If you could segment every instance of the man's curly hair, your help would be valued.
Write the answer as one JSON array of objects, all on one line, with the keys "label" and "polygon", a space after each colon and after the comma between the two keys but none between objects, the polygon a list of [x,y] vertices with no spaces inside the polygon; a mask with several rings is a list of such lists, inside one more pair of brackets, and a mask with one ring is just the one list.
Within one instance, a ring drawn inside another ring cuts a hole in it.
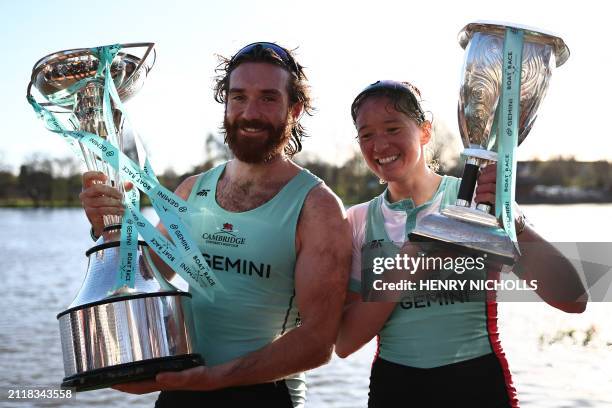
[{"label": "man's curly hair", "polygon": [[[256,44],[247,51],[243,52],[249,45],[230,58],[219,56],[219,64],[215,71],[219,74],[215,77],[214,97],[217,102],[226,104],[229,90],[230,75],[241,63],[250,62],[262,62],[277,65],[288,71],[290,75],[287,88],[290,106],[294,106],[297,102],[302,104],[305,113],[311,116],[314,110],[310,94],[310,88],[302,66],[296,61],[290,51],[275,44],[273,45],[285,51],[286,57],[279,55],[272,47]],[[293,124],[291,130],[291,137],[289,142],[283,150],[288,157],[292,157],[302,150],[302,138],[308,136],[304,127],[299,122],[299,118]]]}]

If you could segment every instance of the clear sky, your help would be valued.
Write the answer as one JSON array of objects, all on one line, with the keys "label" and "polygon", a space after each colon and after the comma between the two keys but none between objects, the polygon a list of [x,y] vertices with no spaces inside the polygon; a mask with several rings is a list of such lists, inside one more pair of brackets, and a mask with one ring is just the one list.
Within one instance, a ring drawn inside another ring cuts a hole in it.
[{"label": "clear sky", "polygon": [[541,158],[572,155],[581,160],[612,160],[612,145],[609,141],[610,131],[605,124],[608,113],[607,95],[612,89],[606,79],[612,58],[607,49],[607,38],[610,15],[604,2],[586,0],[578,2],[544,1],[397,1],[338,2],[296,1],[124,1],[110,0],[99,2],[68,1],[0,0],[0,92],[0,142],[0,166],[15,169],[32,152],[42,152],[54,157],[70,156],[71,152],[59,137],[46,131],[25,100],[25,92],[33,64],[47,54],[64,49],[92,47],[114,43],[156,42],[158,55],[157,63],[140,93],[125,105],[131,119],[147,145],[154,166],[159,173],[170,166],[181,172],[203,161],[204,139],[207,132],[216,132],[222,120],[223,108],[213,100],[211,91],[217,54],[229,56],[246,44],[255,41],[275,41],[289,48],[297,48],[298,60],[306,66],[318,110],[315,116],[304,121],[312,136],[305,143],[305,151],[329,161],[340,163],[355,151],[354,130],[348,109],[353,98],[366,84],[382,78],[408,80],[418,85],[435,118],[457,133],[456,105],[463,52],[457,42],[457,34],[464,25],[475,20],[508,21],[544,29],[559,34],[570,47],[571,57],[565,65],[554,71],[549,90],[531,134],[520,148],[519,159]]}]

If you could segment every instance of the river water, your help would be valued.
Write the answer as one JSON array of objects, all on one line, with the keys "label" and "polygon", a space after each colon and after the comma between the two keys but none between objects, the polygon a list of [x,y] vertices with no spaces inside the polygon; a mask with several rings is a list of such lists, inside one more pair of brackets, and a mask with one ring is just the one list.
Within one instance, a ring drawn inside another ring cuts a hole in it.
[{"label": "river water", "polygon": [[[57,387],[63,376],[61,351],[56,314],[65,309],[79,289],[86,266],[85,252],[91,245],[86,218],[80,209],[0,209],[0,278],[4,288],[0,301],[0,406],[130,406],[134,408],[153,406],[155,395],[134,396],[107,389],[77,394],[76,400],[23,402],[7,401],[7,390],[14,387]],[[612,305],[608,303],[591,303],[584,314],[568,315],[540,303],[504,303],[499,305],[500,338],[508,359],[522,407],[612,407]],[[370,366],[376,349],[373,342],[345,360],[334,357],[331,363],[308,373],[307,378],[309,389],[307,407],[366,407]],[[612,205],[585,205],[566,206],[533,205],[522,207],[540,233],[551,241],[612,241]],[[585,338],[591,340],[583,346]]]}]

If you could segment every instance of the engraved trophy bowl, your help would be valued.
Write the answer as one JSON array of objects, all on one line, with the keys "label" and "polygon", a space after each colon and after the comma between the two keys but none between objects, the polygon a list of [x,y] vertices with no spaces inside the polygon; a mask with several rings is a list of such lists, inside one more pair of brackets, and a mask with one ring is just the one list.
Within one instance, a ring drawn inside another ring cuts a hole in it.
[{"label": "engraved trophy bowl", "polygon": [[524,32],[522,59],[518,131],[518,145],[522,143],[532,128],[539,107],[546,94],[553,69],[565,63],[569,57],[569,49],[560,37],[543,31],[519,25],[481,21],[467,24],[459,34],[459,44],[466,50],[459,93],[458,112],[459,129],[464,147],[465,165],[456,203],[442,209],[440,213],[428,215],[422,219],[410,236],[411,241],[437,241],[463,251],[488,254],[492,261],[513,265],[519,253],[511,239],[500,228],[499,220],[491,213],[493,203],[472,204],[477,179],[480,169],[497,160],[498,123],[501,109],[500,95],[503,84],[502,74],[504,35],[508,28],[517,28]]},{"label": "engraved trophy bowl", "polygon": [[[194,353],[195,335],[191,313],[191,294],[179,290],[169,283],[154,266],[150,258],[144,241],[139,241],[135,261],[134,287],[116,287],[116,278],[120,265],[120,239],[121,217],[106,215],[104,233],[86,253],[88,260],[88,269],[79,292],[67,309],[58,314],[65,375],[61,386],[83,391],[107,387],[121,383],[154,377],[158,372],[180,370],[202,364],[200,356]],[[44,57],[34,65],[27,95],[31,97],[32,86],[47,100],[39,105],[55,108],[55,112],[71,114],[69,122],[74,129],[90,132],[108,140],[109,133],[102,114],[102,101],[104,90],[104,79],[97,75],[99,62],[94,50],[82,48],[57,52]],[[139,91],[155,61],[154,43],[123,44],[111,64],[110,72],[121,102],[125,102]],[[125,131],[123,113],[113,104],[112,116],[118,140],[109,141],[138,164],[138,152],[135,147],[134,132]],[[103,171],[108,178],[108,183],[122,190],[122,184],[117,172],[84,146],[80,145],[88,170]]]}]

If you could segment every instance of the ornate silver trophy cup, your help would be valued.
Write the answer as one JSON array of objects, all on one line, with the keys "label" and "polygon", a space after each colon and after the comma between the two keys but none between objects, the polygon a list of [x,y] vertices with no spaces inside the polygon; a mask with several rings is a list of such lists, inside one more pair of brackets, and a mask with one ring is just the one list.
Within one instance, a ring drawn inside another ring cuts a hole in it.
[{"label": "ornate silver trophy cup", "polygon": [[[161,371],[179,370],[201,364],[201,358],[192,351],[195,341],[190,305],[191,294],[177,290],[151,265],[145,241],[138,241],[138,249],[135,256],[133,282],[131,286],[117,287],[117,272],[120,266],[121,217],[107,215],[103,234],[86,254],[89,259],[88,269],[80,291],[66,310],[58,314],[65,374],[62,385],[81,391],[106,387],[119,383],[149,378]],[[137,163],[139,151],[136,147],[135,133],[124,128],[124,115],[116,103],[112,104],[112,120],[114,129],[107,128],[109,122],[103,119],[104,76],[100,74],[100,56],[92,49],[75,49],[53,53],[43,58],[34,65],[27,94],[30,101],[33,86],[48,101],[40,104],[67,114],[74,129],[89,132],[107,140],[111,135],[117,139],[111,142]],[[129,99],[139,91],[154,63],[155,57],[154,44],[150,43],[123,44],[110,63],[110,72],[121,102]],[[98,156],[79,143],[87,168],[106,173],[109,184],[123,190],[119,174]]]},{"label": "ornate silver trophy cup", "polygon": [[[460,85],[458,111],[459,127],[464,147],[465,165],[457,201],[454,205],[441,209],[441,213],[425,216],[409,238],[415,241],[436,241],[463,251],[487,254],[492,261],[513,265],[519,254],[518,247],[504,230],[500,218],[491,214],[493,203],[481,203],[476,206],[472,202],[479,170],[489,164],[498,161],[498,152],[502,135],[499,134],[500,122],[508,120],[508,106],[502,107],[502,88],[506,87],[508,79],[503,73],[518,74],[519,88],[518,121],[518,146],[526,138],[534,123],[537,110],[546,93],[553,68],[562,65],[569,57],[569,50],[562,39],[551,34],[525,27],[486,22],[477,22],[466,25],[459,34],[459,43],[466,50]],[[505,35],[509,29],[522,31],[522,63],[515,62],[504,71]],[[505,186],[500,181],[500,167],[508,164],[499,162],[496,197]]]}]

